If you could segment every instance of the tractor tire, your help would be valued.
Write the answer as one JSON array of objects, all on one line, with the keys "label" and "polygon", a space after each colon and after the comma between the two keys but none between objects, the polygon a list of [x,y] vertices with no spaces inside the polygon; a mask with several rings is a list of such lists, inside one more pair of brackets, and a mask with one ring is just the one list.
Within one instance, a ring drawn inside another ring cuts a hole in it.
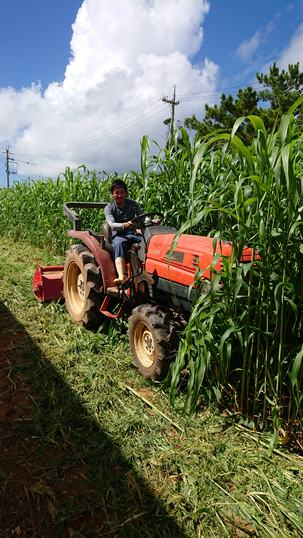
[{"label": "tractor tire", "polygon": [[80,325],[88,329],[94,329],[101,325],[103,317],[99,310],[104,295],[102,293],[102,279],[100,274],[100,270],[92,253],[85,247],[81,245],[73,245],[67,252],[64,266],[63,283],[63,287],[66,307],[72,319]]},{"label": "tractor tire", "polygon": [[129,318],[129,342],[135,365],[140,373],[146,378],[155,381],[163,379],[167,373],[171,362],[175,357],[177,349],[177,341],[175,327],[168,313],[163,310],[158,306],[148,304],[144,304],[135,308],[132,314]]}]

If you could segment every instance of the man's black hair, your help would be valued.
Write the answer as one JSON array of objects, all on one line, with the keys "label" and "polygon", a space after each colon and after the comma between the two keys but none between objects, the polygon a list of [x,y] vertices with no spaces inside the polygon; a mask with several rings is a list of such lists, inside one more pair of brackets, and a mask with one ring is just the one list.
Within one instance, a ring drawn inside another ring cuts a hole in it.
[{"label": "man's black hair", "polygon": [[123,180],[117,179],[116,181],[115,179],[111,186],[111,194],[113,194],[114,189],[119,188],[124,188],[127,194],[128,192],[127,186],[126,184]]}]

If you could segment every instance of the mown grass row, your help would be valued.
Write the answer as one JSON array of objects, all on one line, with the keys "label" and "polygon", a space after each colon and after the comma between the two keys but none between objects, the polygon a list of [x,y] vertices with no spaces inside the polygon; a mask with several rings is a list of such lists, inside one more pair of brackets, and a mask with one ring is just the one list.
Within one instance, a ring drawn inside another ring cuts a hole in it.
[{"label": "mown grass row", "polygon": [[[221,273],[213,274],[211,289],[206,296],[197,294],[197,299],[170,376],[172,402],[176,401],[181,379],[188,376],[185,410],[191,414],[200,400],[228,407],[236,414],[247,417],[247,423],[262,428],[272,422],[277,436],[282,424],[302,443],[303,359],[302,336],[303,258],[302,235],[302,140],[294,135],[293,120],[297,104],[282,119],[272,133],[267,133],[261,119],[255,116],[237,119],[232,133],[217,133],[201,141],[191,140],[184,129],[179,129],[175,147],[158,149],[155,155],[150,155],[148,138],[143,137],[141,145],[141,172],[127,172],[122,178],[129,184],[130,195],[138,200],[147,211],[160,210],[165,214],[166,222],[188,233],[212,234],[215,242],[228,239],[233,242],[232,258],[223,260]],[[109,201],[109,186],[114,175],[102,181],[84,168],[74,172],[67,170],[60,179],[20,184],[9,190],[1,189],[0,231],[61,252],[67,244],[65,234],[68,224],[62,214],[63,201],[72,200]],[[249,121],[256,132],[250,147],[246,147],[237,134],[242,121]],[[241,255],[245,244],[252,247],[261,257],[257,262],[241,263]],[[103,217],[96,214],[85,222],[97,230]]]}]

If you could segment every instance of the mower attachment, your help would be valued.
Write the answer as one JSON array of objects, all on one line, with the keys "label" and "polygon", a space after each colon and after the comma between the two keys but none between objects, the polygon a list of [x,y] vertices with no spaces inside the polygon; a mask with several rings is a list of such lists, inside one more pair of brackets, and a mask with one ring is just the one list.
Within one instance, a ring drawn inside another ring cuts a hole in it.
[{"label": "mower attachment", "polygon": [[32,288],[39,302],[43,303],[62,298],[63,296],[63,273],[64,265],[58,266],[37,266],[33,277],[32,284]]}]

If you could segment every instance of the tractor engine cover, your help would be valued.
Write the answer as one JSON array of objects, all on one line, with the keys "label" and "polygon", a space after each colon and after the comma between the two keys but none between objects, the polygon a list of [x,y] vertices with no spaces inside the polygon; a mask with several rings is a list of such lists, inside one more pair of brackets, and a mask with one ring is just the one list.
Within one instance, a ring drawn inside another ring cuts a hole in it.
[{"label": "tractor engine cover", "polygon": [[[203,278],[210,279],[210,266],[216,253],[225,257],[230,257],[232,252],[232,244],[227,241],[218,241],[214,253],[214,239],[210,237],[196,236],[184,234],[180,236],[173,251],[170,256],[170,250],[175,237],[174,233],[164,235],[155,235],[151,237],[148,247],[146,262],[146,269],[149,273],[161,278],[175,282],[185,286],[191,286],[194,282],[196,271],[199,270],[204,271]],[[246,248],[243,252],[243,261],[251,261],[253,254],[252,248]],[[219,257],[213,269],[219,271],[221,267],[221,261]]]}]

